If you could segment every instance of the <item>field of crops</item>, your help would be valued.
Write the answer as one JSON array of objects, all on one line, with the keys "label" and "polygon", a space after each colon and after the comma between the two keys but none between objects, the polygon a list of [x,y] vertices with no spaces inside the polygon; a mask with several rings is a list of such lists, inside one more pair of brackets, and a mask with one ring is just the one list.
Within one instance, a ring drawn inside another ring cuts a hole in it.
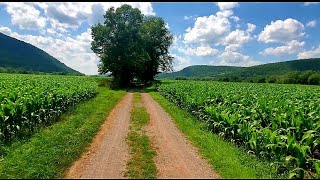
[{"label": "field of crops", "polygon": [[22,138],[33,133],[32,132],[39,127],[50,125],[57,120],[60,115],[69,108],[83,100],[94,97],[97,93],[97,84],[91,77],[69,76],[47,75],[34,75],[12,74],[0,74],[0,101],[1,105],[0,110],[0,142],[8,142],[15,138]]},{"label": "field of crops", "polygon": [[273,84],[231,83],[191,81],[165,81],[158,86],[158,90],[162,95],[182,108],[196,116],[201,120],[208,122],[209,129],[213,132],[235,143],[240,146],[244,146],[248,152],[269,160],[278,167],[278,173],[289,172],[289,178],[320,178],[320,86],[287,85]]}]

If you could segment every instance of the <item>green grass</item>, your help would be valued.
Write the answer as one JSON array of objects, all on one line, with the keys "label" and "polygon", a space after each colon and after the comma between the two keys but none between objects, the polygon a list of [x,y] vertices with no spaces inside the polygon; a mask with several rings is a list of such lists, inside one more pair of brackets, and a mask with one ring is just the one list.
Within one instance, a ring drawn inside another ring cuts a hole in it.
[{"label": "green grass", "polygon": [[288,176],[278,176],[274,167],[270,166],[268,162],[261,160],[246,153],[244,149],[238,147],[233,144],[206,130],[206,124],[203,122],[201,122],[187,112],[181,109],[171,102],[170,102],[158,93],[156,92],[149,92],[152,97],[169,113],[179,128],[188,138],[194,146],[198,148],[201,155],[208,160],[209,164],[224,178],[284,178]]},{"label": "green grass", "polygon": [[90,144],[94,136],[99,129],[100,125],[104,122],[105,118],[125,93],[124,91],[115,91],[109,90],[105,87],[99,87],[99,94],[94,99],[81,103],[67,113],[61,116],[60,121],[49,127],[42,130],[35,134],[27,141],[17,141],[8,147],[6,156],[1,159],[0,164],[0,178],[62,178],[65,172],[72,164],[76,160],[80,157],[83,152]]},{"label": "green grass", "polygon": [[149,119],[149,115],[144,107],[142,107],[140,103],[141,99],[140,93],[134,93],[134,107],[131,113],[131,122],[130,131],[128,137],[128,142],[130,149],[130,153],[131,157],[127,164],[127,171],[125,174],[127,177],[136,179],[140,178],[141,179],[152,179],[156,178],[156,167],[154,162],[154,158],[156,154],[154,150],[151,147],[150,141],[149,141],[148,137],[143,129],[144,126],[148,123]]}]

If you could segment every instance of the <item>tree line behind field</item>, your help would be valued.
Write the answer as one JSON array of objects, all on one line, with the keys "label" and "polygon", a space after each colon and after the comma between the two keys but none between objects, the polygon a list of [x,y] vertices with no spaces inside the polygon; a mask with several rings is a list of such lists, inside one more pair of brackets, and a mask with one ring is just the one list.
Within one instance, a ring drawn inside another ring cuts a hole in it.
[{"label": "tree line behind field", "polygon": [[281,62],[264,64],[255,66],[247,67],[221,66],[212,66],[200,65],[190,66],[185,68],[180,71],[175,72],[171,73],[163,73],[157,76],[159,79],[166,78],[184,79],[207,80],[212,80],[230,82],[244,82],[267,83],[274,83],[297,84],[311,84],[315,85],[320,84],[320,58],[315,58],[311,59],[304,59]]}]

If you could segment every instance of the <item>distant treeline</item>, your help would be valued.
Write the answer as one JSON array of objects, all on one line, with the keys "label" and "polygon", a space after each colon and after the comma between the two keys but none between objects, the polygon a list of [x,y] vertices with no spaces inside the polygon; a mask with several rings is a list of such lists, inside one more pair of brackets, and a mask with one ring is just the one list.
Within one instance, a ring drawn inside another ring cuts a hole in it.
[{"label": "distant treeline", "polygon": [[69,75],[80,76],[84,74],[79,75],[81,74],[73,74],[72,72],[72,74],[65,72],[51,72],[53,73],[44,72],[32,71],[26,70],[22,68],[18,68],[4,67],[0,67],[0,73],[18,74],[39,74],[46,75],[44,74],[59,75]]},{"label": "distant treeline", "polygon": [[189,79],[196,80],[211,80],[229,82],[243,82],[264,83],[269,83],[290,84],[301,84],[316,85],[320,85],[320,71],[316,71],[308,70],[306,71],[293,71],[280,75],[271,75],[267,76],[259,75],[252,77],[246,77],[231,75],[227,75],[211,77],[186,78],[181,76],[174,79],[178,80],[185,80]]}]

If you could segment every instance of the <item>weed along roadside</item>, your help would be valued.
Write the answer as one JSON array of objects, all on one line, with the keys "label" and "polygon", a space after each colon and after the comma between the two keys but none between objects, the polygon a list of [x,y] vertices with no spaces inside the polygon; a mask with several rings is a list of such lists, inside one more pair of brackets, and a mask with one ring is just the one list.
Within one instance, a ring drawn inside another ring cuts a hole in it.
[{"label": "weed along roadside", "polygon": [[156,154],[155,150],[151,146],[150,141],[145,131],[145,127],[149,121],[149,115],[145,108],[141,104],[141,94],[135,91],[134,96],[134,106],[131,112],[131,121],[130,130],[129,134],[127,138],[127,142],[129,146],[130,158],[127,164],[127,170],[125,174],[126,177],[131,178],[138,179],[136,178],[147,179],[156,178],[156,174],[157,170],[154,162],[154,158]]}]

